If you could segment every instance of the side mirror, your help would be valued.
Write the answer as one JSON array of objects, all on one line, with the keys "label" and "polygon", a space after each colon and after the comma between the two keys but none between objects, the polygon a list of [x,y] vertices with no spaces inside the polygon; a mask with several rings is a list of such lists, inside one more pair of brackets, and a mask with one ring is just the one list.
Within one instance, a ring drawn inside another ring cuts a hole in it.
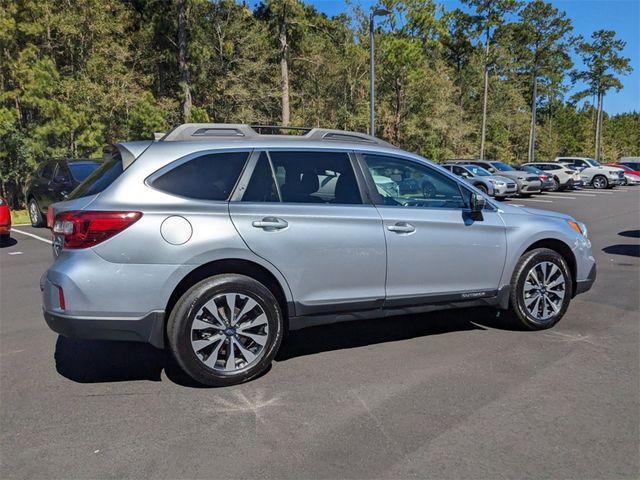
[{"label": "side mirror", "polygon": [[470,210],[472,219],[478,221],[483,221],[483,214],[482,212],[486,204],[486,200],[482,195],[472,192],[470,200]]},{"label": "side mirror", "polygon": [[469,178],[470,176],[468,172],[462,172],[461,176],[465,178]]}]

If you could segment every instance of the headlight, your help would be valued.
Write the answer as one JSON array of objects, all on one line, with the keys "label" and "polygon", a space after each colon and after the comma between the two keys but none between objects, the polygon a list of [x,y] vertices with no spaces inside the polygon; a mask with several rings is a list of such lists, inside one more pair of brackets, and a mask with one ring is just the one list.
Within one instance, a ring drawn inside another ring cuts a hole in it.
[{"label": "headlight", "polygon": [[587,228],[585,224],[584,223],[573,220],[567,220],[567,223],[575,230],[586,238],[587,236]]},{"label": "headlight", "polygon": [[495,186],[498,187],[502,187],[506,186],[506,183],[504,182],[503,181],[490,179],[489,181]]},{"label": "headlight", "polygon": [[608,173],[611,175],[616,175],[619,173],[616,171],[609,170]]}]

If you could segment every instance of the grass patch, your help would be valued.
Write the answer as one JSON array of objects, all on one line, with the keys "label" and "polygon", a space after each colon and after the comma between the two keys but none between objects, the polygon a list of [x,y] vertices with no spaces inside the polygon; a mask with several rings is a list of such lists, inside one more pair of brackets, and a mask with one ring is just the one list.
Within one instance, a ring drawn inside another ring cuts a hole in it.
[{"label": "grass patch", "polygon": [[26,209],[24,210],[11,210],[11,217],[12,223],[13,225],[22,224],[30,224],[30,218],[27,210]]}]

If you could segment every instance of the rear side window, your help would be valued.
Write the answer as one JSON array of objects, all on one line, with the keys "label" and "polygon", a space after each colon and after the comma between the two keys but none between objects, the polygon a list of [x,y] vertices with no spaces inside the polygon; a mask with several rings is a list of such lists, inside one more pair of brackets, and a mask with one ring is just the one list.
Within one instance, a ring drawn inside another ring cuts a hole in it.
[{"label": "rear side window", "polygon": [[54,168],[56,164],[51,162],[48,162],[43,168],[41,173],[41,177],[45,179],[51,179],[53,178],[53,174]]},{"label": "rear side window", "polygon": [[151,186],[164,192],[190,198],[205,200],[223,201],[228,199],[236,183],[248,156],[248,152],[226,152],[202,155],[187,161],[166,172],[151,182]]},{"label": "rear side window", "polygon": [[355,175],[348,154],[339,152],[309,151],[277,151],[261,155],[242,200],[256,202],[274,202],[297,203],[336,204],[361,204],[362,200]]},{"label": "rear side window", "polygon": [[123,165],[119,154],[111,157],[98,168],[93,171],[84,181],[69,194],[68,199],[72,199],[97,194],[101,192],[109,186],[123,171]]},{"label": "rear side window", "polygon": [[75,163],[76,162],[68,164],[71,175],[75,181],[80,182],[84,181],[90,174],[98,168],[99,164],[98,162],[81,162]]}]

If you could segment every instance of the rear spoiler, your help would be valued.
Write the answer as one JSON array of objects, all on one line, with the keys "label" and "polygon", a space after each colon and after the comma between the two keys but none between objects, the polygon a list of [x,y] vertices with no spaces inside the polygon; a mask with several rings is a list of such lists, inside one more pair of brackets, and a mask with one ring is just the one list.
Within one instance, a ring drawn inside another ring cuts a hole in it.
[{"label": "rear spoiler", "polygon": [[129,167],[154,141],[149,140],[142,141],[136,141],[111,144],[108,145],[103,148],[103,159],[106,161],[116,155],[120,155],[122,162],[123,170]]}]

